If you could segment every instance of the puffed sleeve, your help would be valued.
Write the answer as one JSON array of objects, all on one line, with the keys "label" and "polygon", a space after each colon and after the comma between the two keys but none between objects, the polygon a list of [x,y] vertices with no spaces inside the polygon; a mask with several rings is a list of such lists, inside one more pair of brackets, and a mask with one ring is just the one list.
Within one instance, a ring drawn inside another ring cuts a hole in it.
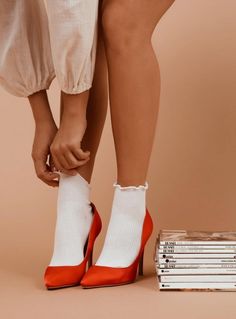
[{"label": "puffed sleeve", "polygon": [[92,85],[95,63],[97,36],[98,0],[46,0],[47,7],[50,37],[53,60],[56,76],[62,91],[69,94],[77,94],[89,89]]},{"label": "puffed sleeve", "polygon": [[55,75],[51,51],[49,35],[47,14],[43,0],[0,0],[0,84],[9,92],[14,95],[22,97],[26,97],[34,93],[43,89],[48,89]]}]

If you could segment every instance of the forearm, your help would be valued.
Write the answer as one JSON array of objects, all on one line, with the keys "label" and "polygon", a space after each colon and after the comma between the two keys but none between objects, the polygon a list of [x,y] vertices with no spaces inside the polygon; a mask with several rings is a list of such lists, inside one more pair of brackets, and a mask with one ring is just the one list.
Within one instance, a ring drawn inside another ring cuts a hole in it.
[{"label": "forearm", "polygon": [[47,95],[46,90],[42,90],[42,91],[37,92],[29,96],[28,97],[28,98],[32,111],[35,122],[36,127],[38,126],[50,124],[48,125],[56,125],[52,114]]},{"label": "forearm", "polygon": [[78,117],[81,119],[86,118],[86,112],[89,94],[89,90],[88,90],[78,94],[68,94],[63,92],[62,91],[61,96],[63,103],[63,118],[68,117]]}]

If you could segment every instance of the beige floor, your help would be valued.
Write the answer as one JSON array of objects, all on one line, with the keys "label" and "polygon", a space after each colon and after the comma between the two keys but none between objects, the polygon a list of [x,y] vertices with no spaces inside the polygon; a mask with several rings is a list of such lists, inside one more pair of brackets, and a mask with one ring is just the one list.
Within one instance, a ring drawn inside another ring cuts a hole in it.
[{"label": "beige floor", "polygon": [[80,287],[69,288],[53,291],[48,291],[44,288],[41,278],[43,268],[42,265],[35,266],[33,261],[30,268],[23,260],[19,260],[12,268],[2,269],[0,274],[1,292],[0,300],[1,304],[1,318],[13,319],[25,318],[104,318],[145,318],[189,318],[193,319],[198,318],[231,319],[235,318],[236,312],[236,294],[232,292],[163,292],[158,291],[155,275],[152,268],[146,269],[146,276],[132,284],[124,286],[84,290]]}]

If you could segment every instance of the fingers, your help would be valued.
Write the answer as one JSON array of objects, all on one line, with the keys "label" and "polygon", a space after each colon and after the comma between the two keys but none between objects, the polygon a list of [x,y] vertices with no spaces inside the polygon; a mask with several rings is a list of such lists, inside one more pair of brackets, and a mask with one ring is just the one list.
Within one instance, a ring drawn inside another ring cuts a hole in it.
[{"label": "fingers", "polygon": [[72,175],[73,176],[77,174],[77,171],[75,169],[71,169],[67,168],[68,166],[68,165],[63,155],[60,154],[60,155],[56,153],[57,154],[56,156],[54,152],[54,156],[52,153],[54,163],[57,170],[62,172],[68,175]]},{"label": "fingers", "polygon": [[[66,171],[61,168],[63,167],[60,167],[60,164],[55,165],[53,158],[51,154],[49,154],[49,163],[50,169],[52,172],[59,171],[57,172],[62,171],[67,174],[70,175],[74,172],[71,171]],[[57,161],[56,162],[57,164]]]},{"label": "fingers", "polygon": [[53,160],[55,166],[58,170],[70,175],[76,175],[77,173],[76,167],[77,168],[85,164],[89,161],[90,157],[89,158],[90,152],[88,151],[84,152],[81,148],[78,148],[78,146],[72,145],[56,145],[52,144],[50,148],[50,150]]},{"label": "fingers", "polygon": [[52,172],[50,166],[45,163],[44,159],[33,159],[34,161],[34,165],[37,177],[41,180],[48,185],[53,187],[57,187],[59,184],[59,180],[58,180],[60,175],[58,173],[54,172]]},{"label": "fingers", "polygon": [[77,158],[81,159],[82,160],[87,160],[85,159],[89,158],[90,154],[90,151],[84,151],[80,148],[73,148],[75,149],[71,149],[71,150]]},{"label": "fingers", "polygon": [[49,161],[50,171],[53,172],[57,170],[57,169],[54,162],[52,157],[50,153],[49,156]]},{"label": "fingers", "polygon": [[80,160],[74,155],[72,150],[70,150],[70,151],[64,154],[64,158],[66,162],[65,167],[68,169],[72,169],[77,168],[77,167],[82,165],[87,162],[89,158],[82,159]]}]

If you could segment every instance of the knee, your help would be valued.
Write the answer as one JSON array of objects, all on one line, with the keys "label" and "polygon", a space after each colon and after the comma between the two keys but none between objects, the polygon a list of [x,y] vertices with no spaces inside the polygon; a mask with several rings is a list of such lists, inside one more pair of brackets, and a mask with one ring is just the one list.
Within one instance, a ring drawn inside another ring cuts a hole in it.
[{"label": "knee", "polygon": [[129,11],[125,10],[125,5],[115,4],[112,3],[105,6],[102,13],[102,25],[104,37],[105,44],[106,48],[116,52],[120,54],[125,53],[131,51],[135,51],[139,47],[143,45],[143,42],[147,40],[148,36],[145,35],[138,22],[132,16]]}]

